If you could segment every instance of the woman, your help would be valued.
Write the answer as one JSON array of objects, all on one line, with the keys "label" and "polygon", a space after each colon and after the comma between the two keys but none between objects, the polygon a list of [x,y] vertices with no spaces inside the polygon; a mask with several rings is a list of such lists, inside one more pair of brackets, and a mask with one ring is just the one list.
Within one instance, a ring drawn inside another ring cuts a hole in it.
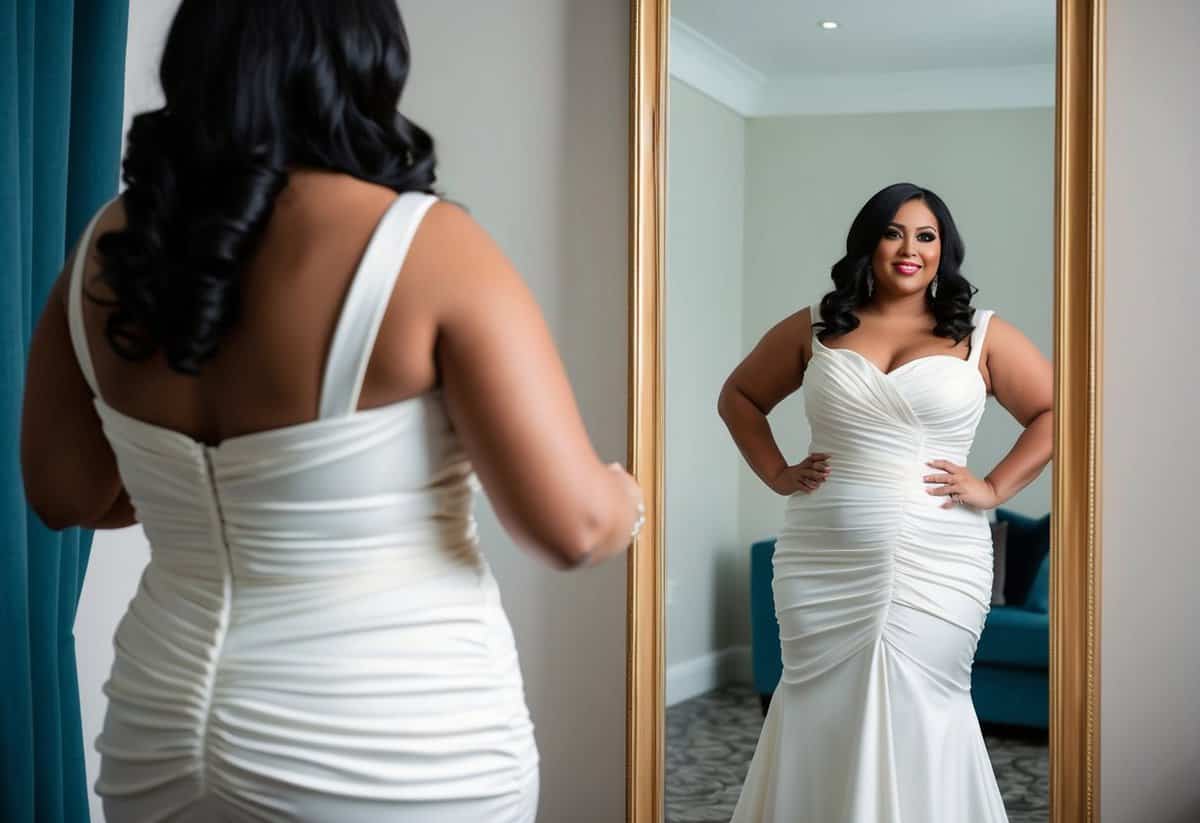
[{"label": "woman", "polygon": [[[802,309],[773,327],[730,375],[720,394],[719,411],[746,460],[764,484],[789,499],[774,556],[774,600],[780,628],[783,668],[734,817],[735,823],[834,821],[841,823],[997,823],[1007,819],[970,697],[972,657],[991,602],[992,548],[986,510],[1000,505],[1036,478],[1052,455],[1052,366],[1020,331],[989,311],[971,309],[972,287],[960,272],[965,250],[946,205],[933,192],[903,182],[884,189],[867,201],[850,228],[845,256],[831,269],[834,287],[817,305]],[[1026,428],[1009,453],[986,477],[977,477],[964,465],[989,393]],[[809,456],[789,466],[772,436],[766,414],[801,384],[812,437]]]},{"label": "woman", "polygon": [[98,789],[109,822],[162,820],[533,821],[537,804],[537,755],[510,628],[476,537],[471,503],[476,471],[503,524],[517,541],[565,567],[596,563],[625,549],[639,524],[640,492],[628,473],[597,460],[548,332],[531,295],[496,246],[465,212],[434,197],[433,140],[395,111],[410,64],[407,40],[394,0],[184,0],[171,28],[160,68],[166,106],[135,118],[124,168],[127,191],[97,214],[52,292],[32,343],[21,449],[28,500],[50,528],[144,526],[153,555],[116,636]]}]

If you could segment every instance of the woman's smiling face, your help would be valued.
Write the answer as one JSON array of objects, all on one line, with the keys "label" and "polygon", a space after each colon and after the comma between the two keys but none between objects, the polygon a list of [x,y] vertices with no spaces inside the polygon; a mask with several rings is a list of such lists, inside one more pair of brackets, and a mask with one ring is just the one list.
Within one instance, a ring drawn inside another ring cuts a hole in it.
[{"label": "woman's smiling face", "polygon": [[924,291],[937,273],[941,255],[941,238],[937,218],[921,199],[908,200],[901,206],[884,232],[872,257],[871,264],[875,280],[874,287],[875,293],[896,296],[908,295]]}]

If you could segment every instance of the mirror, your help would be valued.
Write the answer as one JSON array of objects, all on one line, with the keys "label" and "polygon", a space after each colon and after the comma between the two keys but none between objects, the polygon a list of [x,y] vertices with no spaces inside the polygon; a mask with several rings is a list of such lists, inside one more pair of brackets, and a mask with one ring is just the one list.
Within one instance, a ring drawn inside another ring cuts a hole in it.
[{"label": "mirror", "polygon": [[[631,575],[631,819],[676,821],[891,820],[1031,821],[1092,819],[1095,511],[1080,482],[1094,483],[1094,348],[1091,343],[1099,240],[1083,220],[1098,201],[1079,175],[1096,171],[1094,86],[1099,51],[1094,4],[1035,0],[996,7],[931,0],[919,8],[857,3],[831,9],[767,0],[752,6],[703,0],[643,3],[634,42],[635,214],[633,341],[651,351],[634,364],[634,464],[661,477],[654,563],[633,561]],[[660,773],[637,767],[652,757],[656,714],[664,720]],[[656,391],[644,390],[653,369],[662,368]]]}]

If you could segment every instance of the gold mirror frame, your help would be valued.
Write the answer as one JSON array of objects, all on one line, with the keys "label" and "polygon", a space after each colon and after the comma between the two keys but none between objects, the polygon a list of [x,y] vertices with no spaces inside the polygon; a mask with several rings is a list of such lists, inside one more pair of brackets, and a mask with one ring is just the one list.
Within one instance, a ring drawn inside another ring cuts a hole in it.
[{"label": "gold mirror frame", "polygon": [[[1100,577],[1099,488],[1102,274],[1104,0],[1057,0],[1057,19],[1054,340],[1055,388],[1050,634],[1050,823],[1096,823],[1099,818],[1099,585]],[[627,822],[661,823],[664,797],[664,646],[663,461],[664,426],[662,312],[665,248],[665,121],[669,0],[631,0],[629,460],[645,491],[647,523],[628,562]]]}]

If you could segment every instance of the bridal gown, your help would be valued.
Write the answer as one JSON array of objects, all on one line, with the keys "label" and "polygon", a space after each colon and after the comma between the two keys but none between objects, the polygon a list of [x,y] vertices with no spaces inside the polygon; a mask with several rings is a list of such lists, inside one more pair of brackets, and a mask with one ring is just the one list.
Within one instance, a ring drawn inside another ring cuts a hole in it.
[{"label": "bridal gown", "polygon": [[347,295],[325,366],[317,420],[229,438],[216,447],[118,412],[100,397],[82,323],[79,261],[72,276],[69,317],[73,344],[124,482],[151,545],[151,559],[115,635],[115,661],[105,691],[110,703],[97,748],[103,755],[97,785],[109,823],[164,821],[422,821],[533,823],[538,798],[538,759],[512,635],[491,573],[479,550],[471,507],[476,480],[437,391],[382,407],[356,412],[360,389],[380,322],[411,239],[434,197],[411,193],[399,196],[375,228]]},{"label": "bridal gown", "polygon": [[783,667],[732,822],[737,823],[1003,823],[1007,817],[971,699],[970,678],[975,649],[991,603],[992,545],[986,512],[962,505],[941,509],[947,498],[926,493],[927,460],[942,459],[964,465],[987,398],[978,360],[991,311],[976,311],[968,358],[937,354],[909,361],[887,373],[853,350],[827,347],[813,335],[813,353],[804,375],[804,404],[812,435],[810,452],[831,454],[831,475],[815,492],[790,496],[774,555],[774,602],[779,624]]}]

